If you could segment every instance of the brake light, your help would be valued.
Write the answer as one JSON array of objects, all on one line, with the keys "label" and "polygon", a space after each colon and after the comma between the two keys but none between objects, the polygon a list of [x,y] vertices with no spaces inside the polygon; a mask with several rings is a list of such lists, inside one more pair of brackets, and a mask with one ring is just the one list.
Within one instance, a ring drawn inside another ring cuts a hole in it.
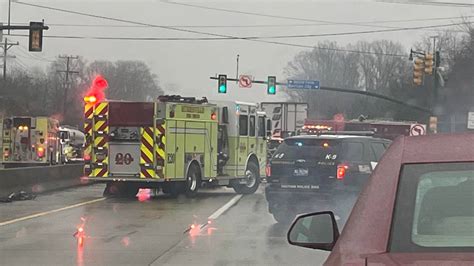
[{"label": "brake light", "polygon": [[39,158],[43,158],[45,154],[45,149],[42,147],[38,147],[37,150],[37,155]]},{"label": "brake light", "polygon": [[271,166],[272,165],[268,164],[266,165],[266,169],[265,173],[266,171],[266,176],[269,177],[271,176]]},{"label": "brake light", "polygon": [[84,160],[86,161],[90,161],[91,159],[91,158],[90,154],[86,153],[84,155]]},{"label": "brake light", "polygon": [[345,176],[346,172],[349,167],[347,164],[339,164],[337,167],[337,176],[336,176],[338,180],[343,180]]}]

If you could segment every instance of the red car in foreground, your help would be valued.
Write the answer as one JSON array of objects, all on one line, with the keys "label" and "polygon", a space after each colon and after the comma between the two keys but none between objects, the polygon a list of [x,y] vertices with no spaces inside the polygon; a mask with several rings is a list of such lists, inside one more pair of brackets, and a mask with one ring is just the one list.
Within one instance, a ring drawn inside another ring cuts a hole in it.
[{"label": "red car in foreground", "polygon": [[359,197],[340,237],[334,215],[331,211],[301,215],[295,220],[288,233],[288,240],[290,244],[304,247],[331,251],[325,265],[474,265],[474,134],[456,134],[444,135],[440,134],[430,136],[402,137],[393,142],[382,158]]}]

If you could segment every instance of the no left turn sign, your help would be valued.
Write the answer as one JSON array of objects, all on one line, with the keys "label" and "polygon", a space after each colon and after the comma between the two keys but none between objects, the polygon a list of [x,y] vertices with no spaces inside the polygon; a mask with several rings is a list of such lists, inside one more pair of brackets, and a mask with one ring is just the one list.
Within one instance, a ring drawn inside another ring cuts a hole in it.
[{"label": "no left turn sign", "polygon": [[416,124],[412,124],[410,128],[410,136],[415,136],[426,135],[426,125]]},{"label": "no left turn sign", "polygon": [[241,75],[239,78],[239,87],[244,88],[251,88],[252,86],[252,77],[248,75]]}]

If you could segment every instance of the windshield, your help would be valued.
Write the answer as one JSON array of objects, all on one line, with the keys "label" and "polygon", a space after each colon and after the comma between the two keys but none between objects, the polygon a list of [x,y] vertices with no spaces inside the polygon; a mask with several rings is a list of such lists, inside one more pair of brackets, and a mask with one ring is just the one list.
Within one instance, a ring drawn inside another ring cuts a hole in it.
[{"label": "windshield", "polygon": [[442,164],[421,164],[404,166],[401,177],[397,204],[392,231],[392,239],[390,247],[392,252],[418,252],[441,251],[451,251],[474,250],[474,163],[446,163]]},{"label": "windshield", "polygon": [[[0,0],[0,265],[48,265],[324,265],[364,265],[373,254],[357,254],[364,239],[380,245],[373,237],[387,236],[391,227],[385,224],[383,233],[355,228],[364,238],[335,246],[328,242],[323,250],[296,249],[287,241],[288,229],[299,215],[327,211],[323,225],[339,226],[331,236],[341,242],[352,218],[366,224],[367,209],[352,208],[378,191],[399,193],[396,185],[386,186],[375,174],[395,180],[399,175],[379,174],[387,169],[400,169],[403,155],[386,158],[393,142],[413,139],[423,142],[446,135],[474,133],[474,0]],[[441,200],[435,194],[441,175],[417,175],[397,223],[407,226],[396,230],[408,240],[396,239],[400,250],[441,250],[470,245],[470,215],[438,217],[425,211],[427,199],[441,204],[433,212],[443,214],[444,208],[468,212],[466,205],[441,202],[452,194],[439,188]],[[472,149],[473,143],[440,148],[444,142],[437,141],[416,151],[415,158],[442,156],[443,162],[451,159],[443,153]],[[449,186],[467,187],[462,174],[451,168]],[[379,197],[375,205],[384,207],[374,223],[395,211]],[[388,253],[388,242],[372,250]],[[363,262],[345,261],[356,256]],[[456,193],[455,202],[465,199]]]}]

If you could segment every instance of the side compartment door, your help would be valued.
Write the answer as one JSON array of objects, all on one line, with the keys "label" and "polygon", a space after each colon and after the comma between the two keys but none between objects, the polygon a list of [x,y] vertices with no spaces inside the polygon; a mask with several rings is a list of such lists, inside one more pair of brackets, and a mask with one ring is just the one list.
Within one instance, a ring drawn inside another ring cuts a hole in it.
[{"label": "side compartment door", "polygon": [[265,174],[265,169],[267,158],[267,153],[266,132],[266,127],[265,129],[266,121],[266,117],[260,114],[257,118],[257,154],[260,164],[260,176],[264,176]]},{"label": "side compartment door", "polygon": [[[248,107],[242,107],[241,112],[239,116],[238,127],[239,125],[238,147],[237,145],[238,152],[237,169],[238,167],[237,176],[243,176],[245,171],[245,166],[248,155],[249,137],[248,138],[249,132],[249,116]],[[242,110],[245,108],[247,110]]]}]

